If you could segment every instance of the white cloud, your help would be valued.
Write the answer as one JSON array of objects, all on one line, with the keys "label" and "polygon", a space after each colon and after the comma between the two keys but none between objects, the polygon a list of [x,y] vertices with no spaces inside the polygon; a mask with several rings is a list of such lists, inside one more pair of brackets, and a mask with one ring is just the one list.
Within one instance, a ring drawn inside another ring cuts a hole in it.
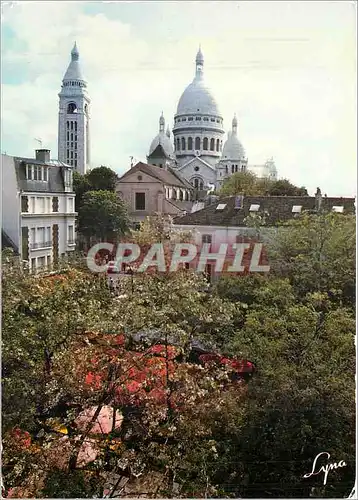
[{"label": "white cloud", "polygon": [[179,97],[194,76],[194,59],[198,44],[202,44],[205,60],[205,72],[220,105],[228,130],[235,111],[239,119],[239,135],[248,154],[250,164],[263,163],[269,156],[274,156],[280,174],[301,185],[306,185],[311,192],[318,186],[331,195],[354,195],[356,159],[355,35],[354,14],[348,2],[164,2],[135,4],[136,11],[128,3],[100,4],[101,12],[88,11],[88,4],[79,2],[23,2],[4,10],[3,26],[9,27],[16,36],[16,45],[3,39],[3,65],[6,78],[18,73],[21,67],[27,79],[20,84],[4,84],[2,93],[3,147],[10,154],[31,156],[36,145],[33,138],[40,136],[53,153],[57,155],[57,118],[58,94],[74,39],[78,42],[83,72],[88,80],[88,88],[92,100],[91,121],[92,165],[107,164],[121,173],[129,167],[129,155],[144,160],[151,140],[157,131],[161,110],[171,126]]}]

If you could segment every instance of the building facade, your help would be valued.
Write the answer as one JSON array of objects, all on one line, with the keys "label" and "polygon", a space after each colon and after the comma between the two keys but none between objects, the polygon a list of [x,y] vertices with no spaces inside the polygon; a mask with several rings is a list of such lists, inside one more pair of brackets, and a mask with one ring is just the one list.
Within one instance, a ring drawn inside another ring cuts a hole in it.
[{"label": "building facade", "polygon": [[2,179],[2,228],[6,241],[10,241],[15,252],[19,254],[22,260],[28,262],[31,269],[48,268],[60,258],[75,250],[76,243],[75,222],[75,195],[72,181],[73,167],[57,160],[50,160],[50,150],[36,150],[36,159],[28,158],[13,157],[6,155],[2,155],[1,167]]},{"label": "building facade", "polygon": [[60,161],[69,165],[73,166],[75,170],[82,174],[86,173],[90,163],[90,129],[89,125],[90,117],[90,99],[87,92],[87,84],[82,74],[79,62],[79,54],[76,43],[71,52],[71,61],[63,78],[61,90],[59,94],[58,141],[58,157]]},{"label": "building facade", "polygon": [[[204,77],[204,57],[200,48],[195,58],[195,76],[193,80],[184,91],[179,100],[174,118],[173,137],[173,142],[165,145],[166,152],[172,156],[171,167],[176,169],[197,191],[208,189],[213,186],[218,189],[226,178],[237,172],[251,170],[245,151],[238,137],[238,121],[235,115],[232,122],[232,127],[225,142],[225,134],[223,117],[218,104]],[[260,169],[255,172],[259,177],[277,178],[277,171],[272,158],[270,167]],[[164,131],[163,127],[161,133],[152,140],[149,152],[150,157]],[[164,141],[169,142],[170,132]],[[174,145],[174,155],[172,151]]]},{"label": "building facade", "polygon": [[192,186],[169,167],[151,165],[139,162],[122,176],[117,183],[116,192],[123,199],[127,206],[129,216],[134,225],[139,223],[149,216],[160,215],[178,216],[191,211],[192,204],[193,190]]}]

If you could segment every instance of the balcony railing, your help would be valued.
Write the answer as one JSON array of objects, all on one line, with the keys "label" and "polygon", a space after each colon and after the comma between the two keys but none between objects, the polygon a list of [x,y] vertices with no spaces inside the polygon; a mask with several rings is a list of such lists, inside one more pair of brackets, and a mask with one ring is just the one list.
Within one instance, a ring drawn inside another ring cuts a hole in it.
[{"label": "balcony railing", "polygon": [[47,248],[51,248],[52,246],[52,241],[48,241],[46,242],[38,242],[30,243],[30,249],[33,250]]}]

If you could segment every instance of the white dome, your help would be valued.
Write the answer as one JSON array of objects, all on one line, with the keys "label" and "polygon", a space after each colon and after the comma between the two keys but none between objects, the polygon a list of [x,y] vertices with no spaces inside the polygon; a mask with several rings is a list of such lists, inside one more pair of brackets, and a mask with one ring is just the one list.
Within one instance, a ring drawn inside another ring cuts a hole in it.
[{"label": "white dome", "polygon": [[177,109],[177,115],[188,114],[197,114],[197,113],[217,116],[221,117],[217,103],[210,90],[204,80],[203,71],[204,59],[200,47],[196,57],[196,75],[193,81],[188,86],[183,93],[179,101]]},{"label": "white dome", "polygon": [[246,153],[243,147],[236,134],[230,133],[229,132],[227,141],[224,144],[222,156],[222,159],[239,160],[245,158]]},{"label": "white dome", "polygon": [[174,151],[173,146],[169,137],[163,132],[159,132],[156,137],[155,137],[151,143],[149,151],[149,155],[151,155],[159,144],[163,147],[164,152],[169,156],[173,155]]},{"label": "white dome", "polygon": [[178,104],[177,111],[177,115],[188,114],[195,114],[197,113],[217,116],[221,116],[217,103],[210,90],[202,78],[198,78],[196,77],[190,85],[186,88],[181,97]]}]

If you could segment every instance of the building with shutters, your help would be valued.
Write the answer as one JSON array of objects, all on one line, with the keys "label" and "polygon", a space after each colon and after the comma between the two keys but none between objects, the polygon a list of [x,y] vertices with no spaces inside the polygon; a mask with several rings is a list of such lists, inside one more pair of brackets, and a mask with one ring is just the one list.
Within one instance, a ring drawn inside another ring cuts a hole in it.
[{"label": "building with shutters", "polygon": [[50,159],[50,150],[38,149],[35,158],[14,157],[3,154],[1,159],[2,211],[2,235],[3,247],[10,245],[23,261],[27,261],[30,268],[34,270],[49,268],[60,258],[74,251],[76,244],[75,221],[75,196],[72,179],[73,167],[57,160]]}]

